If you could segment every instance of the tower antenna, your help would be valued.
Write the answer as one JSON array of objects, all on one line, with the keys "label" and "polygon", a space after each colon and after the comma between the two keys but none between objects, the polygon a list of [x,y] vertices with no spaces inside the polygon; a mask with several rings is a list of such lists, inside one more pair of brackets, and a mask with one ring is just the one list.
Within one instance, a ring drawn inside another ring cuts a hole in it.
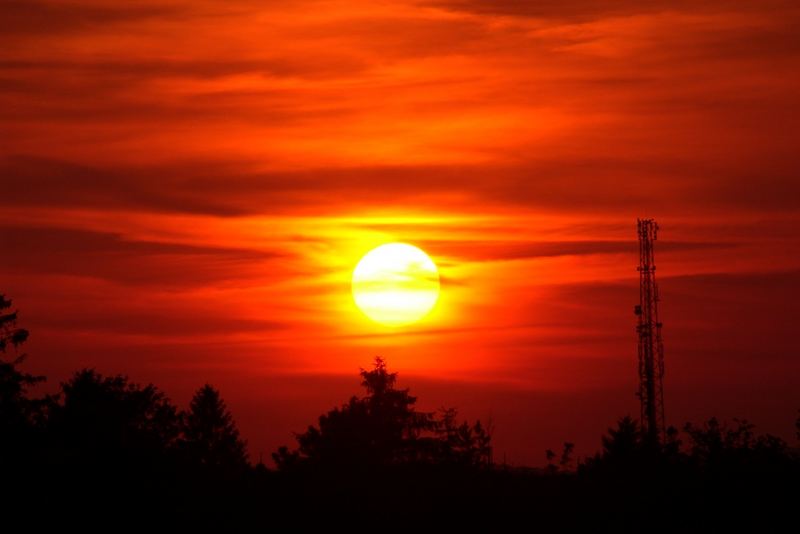
[{"label": "tower antenna", "polygon": [[638,317],[637,331],[638,335],[638,364],[640,383],[637,394],[641,402],[641,421],[643,436],[653,444],[663,441],[665,430],[663,391],[664,360],[662,336],[661,332],[662,324],[659,320],[658,309],[659,295],[655,276],[654,245],[659,227],[653,219],[637,219],[640,256],[639,272],[640,286],[640,303],[635,306],[635,313]]}]

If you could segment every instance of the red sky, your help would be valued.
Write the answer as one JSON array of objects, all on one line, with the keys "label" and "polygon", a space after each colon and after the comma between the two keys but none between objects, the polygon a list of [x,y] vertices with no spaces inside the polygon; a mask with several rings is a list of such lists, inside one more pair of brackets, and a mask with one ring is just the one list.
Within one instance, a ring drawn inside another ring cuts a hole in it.
[{"label": "red sky", "polygon": [[[600,433],[620,415],[638,413],[634,303],[638,300],[635,218],[655,216],[662,228],[656,249],[666,349],[665,401],[669,424],[713,416],[749,418],[763,430],[789,437],[800,400],[800,362],[795,336],[800,308],[800,164],[800,8],[794,0],[660,2],[456,0],[426,1],[205,1],[7,0],[0,5],[0,288],[20,308],[22,325],[31,330],[29,369],[47,374],[51,390],[80,366],[154,382],[182,406],[206,380],[221,389],[256,457],[286,443],[320,414],[358,391],[358,370],[382,354],[426,410],[452,404],[468,417],[494,418],[497,455],[515,463],[543,464],[545,448],[576,440],[581,455],[598,449]],[[432,316],[413,326],[394,331],[371,323],[353,307],[348,280],[358,258],[376,245],[394,240],[413,243],[431,254],[442,275],[442,296]]]}]

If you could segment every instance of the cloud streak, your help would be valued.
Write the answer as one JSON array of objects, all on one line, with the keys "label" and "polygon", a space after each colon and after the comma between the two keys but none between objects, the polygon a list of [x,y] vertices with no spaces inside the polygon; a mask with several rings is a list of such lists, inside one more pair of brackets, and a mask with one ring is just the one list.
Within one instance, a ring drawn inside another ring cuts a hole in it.
[{"label": "cloud streak", "polygon": [[128,240],[118,234],[50,227],[0,226],[3,249],[13,251],[4,262],[6,272],[32,275],[53,274],[89,277],[135,285],[153,285],[171,287],[191,286],[221,282],[234,276],[241,277],[245,267],[286,257],[286,253],[165,242]]}]

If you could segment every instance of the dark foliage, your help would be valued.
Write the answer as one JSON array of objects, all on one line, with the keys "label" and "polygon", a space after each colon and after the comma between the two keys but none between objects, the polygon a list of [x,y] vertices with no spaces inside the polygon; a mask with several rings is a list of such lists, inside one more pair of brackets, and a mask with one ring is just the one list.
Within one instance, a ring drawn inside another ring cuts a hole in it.
[{"label": "dark foliage", "polygon": [[16,327],[17,315],[16,311],[9,311],[13,302],[5,298],[5,295],[0,295],[0,353],[5,353],[9,347],[17,348],[27,340],[29,334],[27,330]]},{"label": "dark foliage", "polygon": [[53,405],[48,421],[48,427],[55,439],[66,449],[77,455],[116,457],[121,454],[126,457],[164,455],[173,447],[181,431],[180,420],[177,410],[155,386],[133,384],[124,376],[104,377],[89,369],[78,372],[61,386],[62,401]]},{"label": "dark foliage", "polygon": [[[416,410],[416,398],[396,386],[397,376],[378,358],[373,369],[360,371],[365,393],[320,416],[318,423],[297,436],[297,449],[282,448],[273,455],[279,470],[248,464],[245,445],[219,392],[207,383],[197,391],[187,411],[180,411],[156,386],[135,384],[124,376],[104,376],[91,369],[79,371],[53,396],[34,397],[33,390],[43,379],[20,370],[24,358],[18,352],[28,333],[16,326],[16,312],[0,315],[0,487],[6,523],[81,525],[84,530],[162,529],[166,528],[237,531],[254,524],[262,530],[290,520],[298,527],[317,521],[359,528],[440,526],[445,529],[500,531],[529,527],[542,530],[659,531],[772,530],[783,521],[792,521],[800,495],[800,453],[775,436],[757,434],[752,424],[740,419],[728,424],[713,418],[700,425],[686,424],[682,433],[671,427],[662,443],[647,442],[634,418],[624,417],[601,438],[602,450],[590,458],[575,459],[573,442],[564,442],[561,454],[547,449],[545,470],[492,464],[491,427],[459,421],[453,408],[431,413]],[[1,297],[0,310],[9,310],[11,303]],[[800,416],[795,423],[800,441]]]},{"label": "dark foliage", "polygon": [[213,470],[239,472],[247,468],[246,444],[240,437],[232,417],[218,391],[209,384],[206,384],[197,391],[190,404],[189,411],[185,414],[181,444],[186,454],[195,462]]},{"label": "dark foliage", "polygon": [[297,435],[298,447],[294,452],[284,446],[272,455],[279,469],[316,468],[333,469],[370,469],[376,466],[405,465],[415,463],[442,464],[456,464],[468,467],[488,466],[491,456],[490,433],[479,421],[472,425],[457,422],[457,412],[453,409],[443,409],[440,414],[420,412],[415,410],[416,397],[411,396],[408,389],[396,389],[396,373],[388,372],[384,361],[378,357],[372,370],[361,370],[362,386],[367,390],[364,397],[352,397],[349,402],[319,417],[318,426],[310,426],[306,432]]},{"label": "dark foliage", "polygon": [[46,405],[50,399],[31,399],[28,395],[29,389],[44,381],[44,377],[30,374],[19,370],[27,355],[19,353],[20,346],[28,339],[28,331],[17,326],[17,311],[9,312],[13,302],[6,299],[4,295],[0,295],[0,456],[13,458],[29,449],[46,412]]},{"label": "dark foliage", "polygon": [[[80,370],[61,385],[58,394],[35,398],[30,390],[45,379],[20,370],[25,358],[17,351],[27,337],[27,331],[16,327],[16,313],[2,315],[0,374],[0,474],[4,483],[0,487],[0,493],[7,510],[36,512],[48,510],[39,521],[57,517],[66,520],[85,516],[89,508],[94,519],[125,516],[130,523],[144,523],[165,515],[176,517],[194,511],[185,519],[189,523],[231,519],[235,501],[251,475],[244,444],[218,391],[208,385],[199,390],[192,401],[188,412],[181,412],[154,384],[138,385],[122,375],[104,376],[91,369]],[[6,310],[11,303],[2,298],[0,306]]]}]

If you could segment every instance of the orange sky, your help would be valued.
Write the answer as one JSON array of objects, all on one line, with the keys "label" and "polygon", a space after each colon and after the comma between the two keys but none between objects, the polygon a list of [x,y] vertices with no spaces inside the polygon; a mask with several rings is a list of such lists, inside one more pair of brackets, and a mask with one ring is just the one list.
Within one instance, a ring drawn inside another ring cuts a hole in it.
[{"label": "orange sky", "polygon": [[[670,424],[711,416],[748,416],[764,430],[788,435],[800,400],[800,363],[794,341],[800,294],[800,165],[800,9],[794,1],[605,2],[586,0],[512,2],[504,0],[378,1],[139,1],[126,7],[103,0],[11,1],[0,4],[0,186],[1,290],[14,300],[31,335],[29,368],[49,375],[51,388],[81,365],[156,383],[181,404],[206,380],[221,388],[256,456],[287,442],[317,415],[357,391],[357,369],[382,354],[428,410],[454,404],[470,417],[494,418],[498,452],[512,462],[543,463],[543,450],[570,438],[583,454],[597,448],[602,430],[618,416],[636,412],[636,216],[656,217],[663,228],[657,246],[666,350],[666,409]],[[358,258],[374,246],[398,239],[426,249],[440,268],[443,295],[431,317],[400,331],[374,325],[354,310],[348,280]]]}]

